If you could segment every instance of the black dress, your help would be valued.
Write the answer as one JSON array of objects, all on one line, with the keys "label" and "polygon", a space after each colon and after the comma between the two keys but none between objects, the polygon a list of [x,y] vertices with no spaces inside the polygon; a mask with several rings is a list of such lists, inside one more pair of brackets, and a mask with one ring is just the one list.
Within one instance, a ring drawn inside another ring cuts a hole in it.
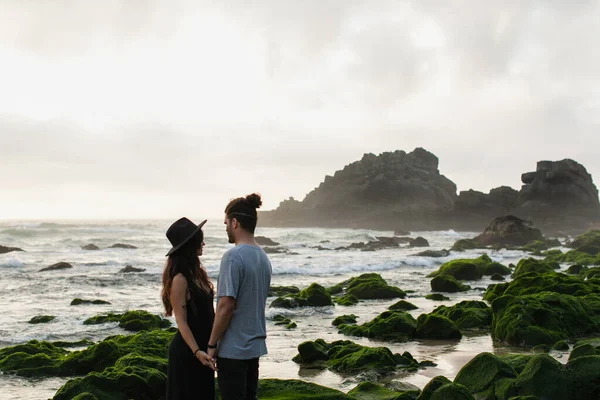
[{"label": "black dress", "polygon": [[[173,337],[169,347],[166,400],[185,400],[189,399],[200,400],[215,400],[214,374],[213,370],[205,366],[193,355],[192,350],[185,342],[179,331]],[[187,313],[187,322],[200,349],[206,352],[214,320],[213,295],[201,291],[192,293],[190,300],[186,301]]]}]

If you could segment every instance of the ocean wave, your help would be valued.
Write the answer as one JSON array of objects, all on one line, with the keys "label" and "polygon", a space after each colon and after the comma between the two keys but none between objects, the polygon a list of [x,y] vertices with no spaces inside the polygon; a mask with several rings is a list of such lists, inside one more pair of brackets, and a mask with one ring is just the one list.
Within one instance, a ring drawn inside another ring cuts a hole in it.
[{"label": "ocean wave", "polygon": [[15,257],[10,257],[0,262],[0,268],[14,268],[23,267],[24,263],[19,259]]},{"label": "ocean wave", "polygon": [[377,264],[348,264],[319,266],[321,265],[307,264],[302,266],[294,265],[287,266],[279,264],[273,266],[273,275],[308,275],[323,276],[347,273],[354,273],[373,272],[394,270],[405,266],[424,267],[435,265],[435,261],[423,258],[420,262],[415,262],[409,258],[402,260]]},{"label": "ocean wave", "polygon": [[0,235],[11,236],[9,237],[25,238],[29,238],[43,236],[55,235],[62,232],[56,228],[48,229],[41,229],[22,227],[24,228],[18,227],[20,228],[11,228],[0,231]]}]

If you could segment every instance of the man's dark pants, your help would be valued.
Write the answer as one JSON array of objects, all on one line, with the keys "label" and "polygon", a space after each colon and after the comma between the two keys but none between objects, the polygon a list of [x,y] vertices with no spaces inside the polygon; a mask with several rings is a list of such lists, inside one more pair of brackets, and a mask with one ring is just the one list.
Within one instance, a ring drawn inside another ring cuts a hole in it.
[{"label": "man's dark pants", "polygon": [[217,357],[218,379],[219,390],[222,400],[257,400],[258,373],[259,363],[259,359],[241,360]]}]

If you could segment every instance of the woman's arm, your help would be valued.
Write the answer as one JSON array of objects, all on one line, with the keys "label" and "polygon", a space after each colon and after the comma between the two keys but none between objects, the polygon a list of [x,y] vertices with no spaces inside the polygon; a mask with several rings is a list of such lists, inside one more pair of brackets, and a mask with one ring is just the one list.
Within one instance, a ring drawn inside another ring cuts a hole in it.
[{"label": "woman's arm", "polygon": [[212,358],[203,351],[202,350],[196,351],[199,347],[195,339],[187,322],[187,317],[186,298],[188,286],[187,281],[182,274],[177,274],[173,279],[171,287],[171,292],[170,299],[178,329],[184,340],[190,349],[190,352],[204,365],[213,369],[214,369]]}]

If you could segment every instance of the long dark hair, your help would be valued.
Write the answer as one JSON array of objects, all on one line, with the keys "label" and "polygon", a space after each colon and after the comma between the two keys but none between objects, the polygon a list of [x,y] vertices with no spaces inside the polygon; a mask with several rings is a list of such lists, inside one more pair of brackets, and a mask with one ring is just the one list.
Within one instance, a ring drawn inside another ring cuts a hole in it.
[{"label": "long dark hair", "polygon": [[180,272],[186,279],[191,294],[202,292],[214,295],[214,286],[210,281],[207,274],[198,257],[197,250],[202,245],[203,239],[203,233],[200,229],[197,234],[185,243],[183,246],[168,257],[162,277],[162,288],[161,295],[166,315],[171,317],[173,309],[170,299],[172,282],[174,277]]}]

